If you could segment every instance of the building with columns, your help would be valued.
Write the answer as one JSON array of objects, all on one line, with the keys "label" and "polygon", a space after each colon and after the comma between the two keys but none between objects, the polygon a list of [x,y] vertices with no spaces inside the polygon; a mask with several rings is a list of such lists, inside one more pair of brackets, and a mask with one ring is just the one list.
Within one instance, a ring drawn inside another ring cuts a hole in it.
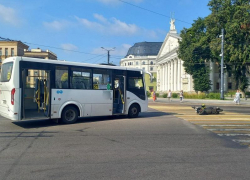
[{"label": "building with columns", "polygon": [[157,70],[156,59],[160,49],[162,45],[162,42],[138,42],[140,43],[136,43],[131,47],[130,47],[125,58],[121,59],[120,64],[120,66],[124,66],[129,67],[142,69],[146,71],[151,73],[153,75],[153,79],[154,80],[150,81],[150,78],[148,74],[145,75],[146,86],[146,90],[149,91],[153,90],[157,90],[157,86],[156,82],[157,78]]},{"label": "building with columns", "polygon": [[[179,60],[177,52],[179,47],[179,42],[181,39],[175,28],[174,20],[171,19],[170,25],[170,30],[166,36],[158,55],[156,59],[157,69],[157,90],[161,92],[167,92],[169,89],[174,92],[178,92],[182,90],[185,92],[194,92],[193,85],[193,81],[192,76],[186,73],[183,66],[183,62],[180,58]],[[219,65],[211,61],[206,64],[210,69],[209,77],[211,82],[211,87],[210,92],[220,92],[221,86],[221,74],[219,69]],[[226,92],[232,90],[236,90],[236,83],[231,73],[224,72],[224,91]],[[247,91],[250,91],[250,86],[248,86]],[[249,79],[250,82],[250,76]]]},{"label": "building with columns", "polygon": [[185,92],[190,92],[194,91],[193,86],[193,81],[192,76],[186,73],[183,66],[183,62],[182,60],[178,58],[177,50],[178,50],[179,45],[178,41],[182,39],[181,38],[177,32],[175,28],[174,20],[172,18],[171,20],[170,25],[170,30],[165,38],[160,50],[156,59],[157,69],[157,87],[158,91],[163,92],[168,92],[166,91],[170,90],[173,92],[178,92],[182,90]]}]

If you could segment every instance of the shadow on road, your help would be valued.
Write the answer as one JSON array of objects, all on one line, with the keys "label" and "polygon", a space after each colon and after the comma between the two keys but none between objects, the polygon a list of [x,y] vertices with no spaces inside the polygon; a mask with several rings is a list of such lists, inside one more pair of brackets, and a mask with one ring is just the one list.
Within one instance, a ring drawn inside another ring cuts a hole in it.
[{"label": "shadow on road", "polygon": [[[12,123],[20,127],[27,129],[35,128],[50,127],[55,126],[68,125],[68,124],[62,124],[62,123],[51,120],[46,119],[44,120],[36,120],[13,122]],[[125,115],[120,115],[122,116],[109,116],[93,117],[89,117],[79,118],[77,122],[74,124],[85,123],[96,122],[107,121],[120,120],[129,118]],[[137,118],[147,118],[164,116],[168,115],[172,115],[175,113],[167,113],[154,110],[151,110],[150,108],[150,112],[146,112],[140,113],[139,117]]]}]

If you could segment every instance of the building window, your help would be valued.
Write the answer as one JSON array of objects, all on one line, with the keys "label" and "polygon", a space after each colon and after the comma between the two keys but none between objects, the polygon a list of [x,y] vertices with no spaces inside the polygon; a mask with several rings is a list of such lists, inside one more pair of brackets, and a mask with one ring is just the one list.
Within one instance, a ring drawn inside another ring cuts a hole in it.
[{"label": "building window", "polygon": [[145,61],[144,62],[143,60],[142,65],[145,65]]},{"label": "building window", "polygon": [[144,70],[145,70],[145,67],[141,68]]},{"label": "building window", "polygon": [[126,62],[125,65],[126,67]]},{"label": "building window", "polygon": [[150,67],[150,71],[153,71],[153,67]]},{"label": "building window", "polygon": [[8,56],[8,48],[5,48],[5,56]]},{"label": "building window", "polygon": [[139,65],[138,61],[137,60],[136,65]]},{"label": "building window", "polygon": [[2,56],[2,48],[0,48],[0,56]]},{"label": "building window", "polygon": [[220,86],[218,82],[216,84],[216,89],[219,90],[219,86]]},{"label": "building window", "polygon": [[150,64],[153,65],[153,61],[151,61]]},{"label": "building window", "polygon": [[228,89],[232,89],[232,83],[230,83],[232,82],[228,83]]},{"label": "building window", "polygon": [[14,56],[14,48],[11,48],[11,56]]}]

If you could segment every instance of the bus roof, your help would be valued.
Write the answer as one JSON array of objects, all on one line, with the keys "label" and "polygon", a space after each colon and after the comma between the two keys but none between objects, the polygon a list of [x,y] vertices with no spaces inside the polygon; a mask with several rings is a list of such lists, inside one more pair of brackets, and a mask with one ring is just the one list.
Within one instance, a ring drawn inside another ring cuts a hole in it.
[{"label": "bus roof", "polygon": [[55,64],[62,65],[79,66],[92,67],[99,68],[123,70],[143,71],[144,73],[144,70],[136,68],[129,68],[125,67],[117,66],[101,65],[97,64],[84,63],[68,61],[56,60],[45,59],[37,58],[24,57],[20,56],[16,56],[14,57],[10,57],[4,60],[3,64],[12,61],[24,61],[35,62],[44,63]]}]

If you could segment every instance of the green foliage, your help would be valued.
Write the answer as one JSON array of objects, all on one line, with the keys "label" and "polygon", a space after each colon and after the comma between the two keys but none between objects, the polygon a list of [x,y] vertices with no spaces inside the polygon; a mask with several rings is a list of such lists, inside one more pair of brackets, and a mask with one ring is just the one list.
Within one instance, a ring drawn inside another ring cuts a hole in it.
[{"label": "green foliage", "polygon": [[245,94],[249,96],[250,96],[250,92],[246,92]]},{"label": "green foliage", "polygon": [[224,62],[226,67],[226,71],[232,74],[236,82],[236,87],[240,89],[244,93],[249,83],[247,78],[246,78],[249,73],[248,68],[250,64],[250,6],[249,0],[210,0],[208,4],[211,11],[211,14],[204,18],[199,18],[193,23],[191,28],[187,29],[184,28],[181,32],[181,38],[178,56],[184,61],[184,65],[186,72],[192,75],[194,80],[194,89],[197,91],[205,91],[209,90],[210,82],[208,78],[209,72],[206,62],[211,61],[217,62],[220,71],[221,49],[221,38],[218,38],[221,33],[221,29],[225,29],[224,58]]},{"label": "green foliage", "polygon": [[146,90],[147,94],[147,97],[151,97],[151,92],[147,91]]},{"label": "green foliage", "polygon": [[237,90],[232,90],[234,91],[229,91],[224,95],[226,96],[233,97],[235,95],[236,91]]},{"label": "green foliage", "polygon": [[206,96],[210,99],[220,99],[220,93],[210,93]]},{"label": "green foliage", "polygon": [[184,98],[189,99],[205,99],[206,98],[206,94],[204,93],[198,93],[200,94],[194,93],[184,93]]},{"label": "green foliage", "polygon": [[168,94],[166,93],[164,93],[162,97],[165,98],[167,98]]},{"label": "green foliage", "polygon": [[176,93],[172,93],[172,98],[177,98],[178,96],[178,94]]},{"label": "green foliage", "polygon": [[159,93],[156,93],[156,97],[159,97],[160,96]]},{"label": "green foliage", "polygon": [[249,74],[248,70],[247,70],[250,63],[250,48],[249,44],[250,40],[250,7],[249,0],[210,0],[208,5],[212,13],[206,18],[207,36],[209,36],[211,40],[210,46],[214,61],[220,61],[219,55],[221,51],[220,43],[221,39],[217,38],[221,33],[221,29],[224,28],[225,30],[225,34],[224,57],[224,61],[228,72],[232,73],[234,78],[236,81],[236,87],[240,89],[244,93],[248,85],[248,81],[245,75]]},{"label": "green foliage", "polygon": [[206,31],[205,20],[201,18],[198,18],[198,20],[196,20],[191,28],[182,30],[181,32],[181,36],[182,40],[179,43],[178,57],[182,59],[184,62],[183,66],[185,67],[185,71],[193,77],[194,81],[194,87],[195,91],[208,91],[211,87],[210,88],[211,83],[209,79],[209,69],[207,65],[205,64],[207,60],[211,59],[210,52],[209,43],[210,39],[206,36]]}]

